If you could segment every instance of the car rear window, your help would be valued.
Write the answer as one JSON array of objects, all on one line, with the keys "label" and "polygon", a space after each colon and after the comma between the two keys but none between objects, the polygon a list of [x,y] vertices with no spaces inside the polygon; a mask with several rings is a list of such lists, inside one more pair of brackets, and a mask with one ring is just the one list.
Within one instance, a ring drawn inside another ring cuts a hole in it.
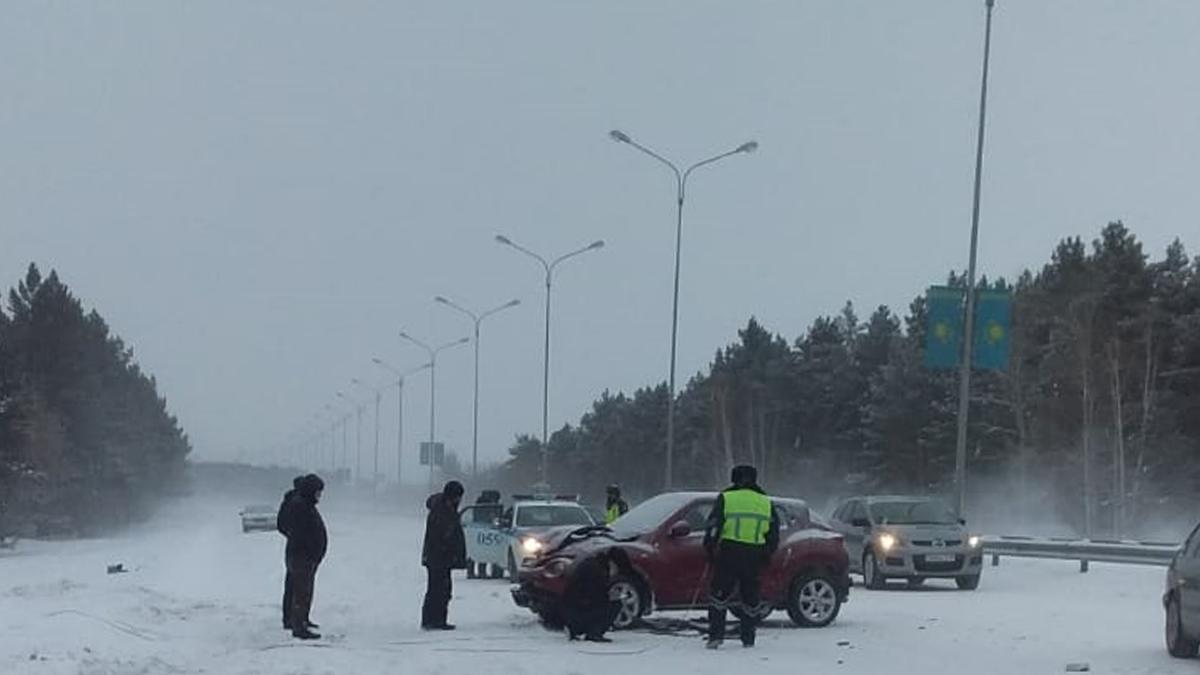
[{"label": "car rear window", "polygon": [[572,525],[584,526],[594,524],[590,516],[584,508],[577,506],[528,505],[517,508],[516,527],[548,527]]}]

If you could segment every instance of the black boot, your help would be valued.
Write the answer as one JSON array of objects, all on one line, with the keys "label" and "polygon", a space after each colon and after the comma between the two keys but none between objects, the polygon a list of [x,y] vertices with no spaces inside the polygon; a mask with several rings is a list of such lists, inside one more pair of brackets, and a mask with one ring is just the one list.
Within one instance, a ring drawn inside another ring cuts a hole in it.
[{"label": "black boot", "polygon": [[306,629],[294,629],[292,633],[293,637],[302,640],[313,640],[318,639],[322,636],[305,628]]}]

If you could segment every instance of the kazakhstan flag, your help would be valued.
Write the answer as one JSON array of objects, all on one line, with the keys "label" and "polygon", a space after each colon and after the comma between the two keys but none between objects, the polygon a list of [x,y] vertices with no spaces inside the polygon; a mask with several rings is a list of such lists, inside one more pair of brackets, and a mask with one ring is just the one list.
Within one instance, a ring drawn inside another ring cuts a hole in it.
[{"label": "kazakhstan flag", "polygon": [[925,364],[928,369],[951,369],[959,367],[962,341],[964,307],[964,289],[942,286],[929,287],[926,304],[927,314]]},{"label": "kazakhstan flag", "polygon": [[979,291],[976,298],[975,317],[975,330],[973,350],[973,366],[978,369],[1005,370],[1008,364],[1011,342],[1011,294],[1006,291]]}]

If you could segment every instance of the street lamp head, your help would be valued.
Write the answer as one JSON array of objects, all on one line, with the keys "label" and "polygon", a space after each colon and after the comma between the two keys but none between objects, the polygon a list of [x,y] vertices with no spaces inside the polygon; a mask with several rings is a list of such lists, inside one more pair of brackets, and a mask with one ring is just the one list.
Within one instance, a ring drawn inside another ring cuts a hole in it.
[{"label": "street lamp head", "polygon": [[470,342],[470,338],[468,337],[463,337],[455,342],[454,344],[464,344]]},{"label": "street lamp head", "polygon": [[362,382],[357,378],[352,378],[351,381],[352,384],[362,384]]},{"label": "street lamp head", "polygon": [[501,244],[508,245],[512,245],[512,241],[507,238],[506,236],[497,234],[495,237],[495,241]]},{"label": "street lamp head", "polygon": [[442,296],[435,296],[434,301],[438,303],[445,304],[451,304],[448,299]]},{"label": "street lamp head", "polygon": [[736,152],[745,153],[751,153],[755,152],[758,148],[758,143],[755,141],[750,141],[743,144],[736,149]]},{"label": "street lamp head", "polygon": [[605,246],[605,242],[602,240],[597,240],[588,246],[586,250],[595,250],[603,248]]},{"label": "street lamp head", "polygon": [[514,307],[521,304],[521,301],[518,299],[514,299],[505,304],[503,307],[506,308]]},{"label": "street lamp head", "polygon": [[615,141],[625,143],[631,143],[632,141],[631,137],[619,130],[613,130],[609,132],[609,136]]},{"label": "street lamp head", "polygon": [[414,339],[404,331],[403,330],[399,332],[399,336],[404,339],[410,340]]},{"label": "street lamp head", "polygon": [[371,358],[372,362],[378,365],[384,365],[382,360],[376,357]]}]

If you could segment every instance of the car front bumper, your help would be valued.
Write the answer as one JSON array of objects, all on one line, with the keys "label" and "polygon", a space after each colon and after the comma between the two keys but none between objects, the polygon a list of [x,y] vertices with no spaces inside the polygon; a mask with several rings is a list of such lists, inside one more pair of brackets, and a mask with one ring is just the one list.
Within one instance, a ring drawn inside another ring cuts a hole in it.
[{"label": "car front bumper", "polygon": [[940,549],[932,548],[904,548],[876,552],[880,572],[888,577],[946,577],[975,576],[981,574],[983,563],[983,551],[978,548],[961,547]]}]

